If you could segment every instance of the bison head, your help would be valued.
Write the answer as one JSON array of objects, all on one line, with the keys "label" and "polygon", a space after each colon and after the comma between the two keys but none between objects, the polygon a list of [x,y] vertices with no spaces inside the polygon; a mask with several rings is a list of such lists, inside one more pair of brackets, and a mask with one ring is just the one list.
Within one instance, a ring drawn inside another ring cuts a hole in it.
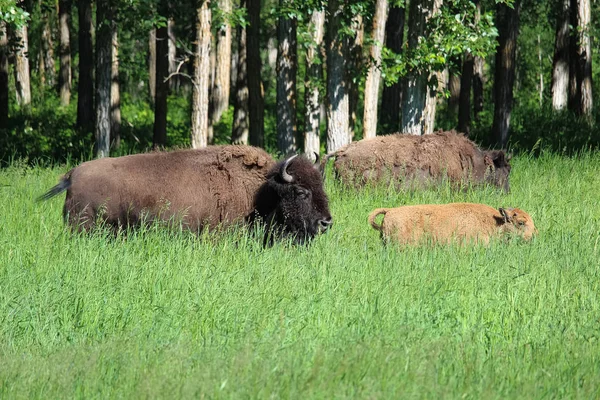
[{"label": "bison head", "polygon": [[490,184],[501,188],[506,192],[510,192],[509,177],[511,167],[509,163],[510,157],[505,155],[504,151],[498,150],[491,151],[487,151],[484,156],[484,162],[487,168],[486,177],[486,181]]},{"label": "bison head", "polygon": [[531,239],[533,235],[537,233],[533,220],[529,214],[517,208],[499,208],[499,211],[502,217],[502,221],[498,221],[509,229],[506,230],[519,233],[523,238],[527,240]]},{"label": "bison head", "polygon": [[324,191],[322,177],[317,167],[303,157],[292,156],[276,165],[266,176],[267,180],[257,192],[254,201],[254,210],[249,219],[253,220],[260,219],[266,224],[265,243],[270,243],[273,236],[291,236],[295,242],[301,244],[318,234],[327,230],[333,222],[328,205],[328,198]]}]

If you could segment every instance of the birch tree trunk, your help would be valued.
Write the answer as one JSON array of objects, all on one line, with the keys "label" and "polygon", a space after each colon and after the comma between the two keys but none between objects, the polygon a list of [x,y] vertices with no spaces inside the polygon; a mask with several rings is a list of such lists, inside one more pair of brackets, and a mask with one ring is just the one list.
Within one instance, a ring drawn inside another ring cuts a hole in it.
[{"label": "birch tree trunk", "polygon": [[[165,80],[168,76],[169,66],[169,49],[168,26],[156,27],[156,33],[155,88],[156,92],[154,102],[154,116],[153,141],[153,147],[158,148],[166,146],[167,132],[167,122],[168,106],[167,102],[169,83]],[[167,0],[161,0],[160,5],[160,13],[166,18],[170,9]]]},{"label": "birch tree trunk", "polygon": [[148,50],[148,64],[149,80],[148,84],[149,90],[150,102],[153,106],[155,105],[156,91],[156,38],[157,32],[156,28],[152,28],[149,33]]},{"label": "birch tree trunk", "polygon": [[60,69],[58,82],[60,99],[61,105],[65,106],[70,103],[72,78],[71,65],[70,42],[70,33],[69,29],[70,25],[71,0],[59,0],[59,43]]},{"label": "birch tree trunk", "polygon": [[[277,90],[277,105],[276,109],[277,127],[277,135],[278,149],[282,155],[286,155],[296,152],[296,84],[297,62],[297,47],[296,28],[297,22],[295,18],[288,18],[280,15],[279,19],[277,32],[278,40],[277,65],[277,80],[276,84]],[[286,4],[285,0],[280,0],[279,5],[283,8]]]},{"label": "birch tree trunk", "polygon": [[385,28],[388,10],[388,0],[377,0],[375,7],[375,14],[373,18],[373,25],[372,34],[373,44],[371,45],[370,52],[371,63],[369,67],[365,84],[364,99],[363,138],[370,138],[376,136],[377,128],[377,110],[378,104],[381,73],[380,69],[382,48],[385,37]]},{"label": "birch tree trunk", "polygon": [[[433,128],[431,121],[432,115],[435,116],[435,100],[431,99],[431,88],[428,88],[429,73],[412,73],[406,78],[403,90],[402,109],[402,132],[411,134],[420,135],[430,132]],[[408,44],[409,48],[416,48],[420,38],[427,35],[426,25],[431,16],[435,14],[441,6],[442,0],[421,0],[411,2],[409,12],[409,33]]]},{"label": "birch tree trunk", "polygon": [[6,24],[4,21],[0,21],[0,129],[6,128],[8,124],[9,94],[9,89],[8,85],[9,79],[8,54],[8,38]]},{"label": "birch tree trunk", "polygon": [[[382,96],[380,121],[384,132],[397,132],[400,128],[400,114],[401,94],[402,82],[396,82],[390,86],[384,86]],[[391,6],[386,26],[386,47],[398,54],[402,52],[405,18],[405,7]]]},{"label": "birch tree trunk", "polygon": [[112,53],[111,76],[111,127],[110,132],[112,143],[112,148],[117,149],[120,147],[120,131],[121,121],[120,98],[119,67],[118,49],[119,49],[117,26],[113,23],[112,32]]},{"label": "birch tree trunk", "polygon": [[[236,89],[234,101],[234,114],[232,130],[232,144],[248,144],[248,117],[249,113],[248,96],[247,67],[246,53],[247,54],[246,28],[240,25],[237,28],[237,38],[238,42],[237,61]],[[245,7],[245,0],[242,0],[240,7]]]},{"label": "birch tree trunk", "polygon": [[590,118],[593,106],[592,87],[592,56],[591,37],[590,32],[591,28],[591,7],[590,0],[576,0],[577,6],[577,47],[576,51],[577,57],[577,80],[578,88],[577,92],[578,96],[577,103],[578,103],[577,110],[578,114]]},{"label": "birch tree trunk", "polygon": [[94,107],[93,58],[92,38],[91,34],[92,24],[92,13],[91,0],[79,0],[77,6],[78,6],[79,28],[79,68],[78,91],[77,120],[77,126],[86,131],[91,131],[93,123]]},{"label": "birch tree trunk", "polygon": [[97,0],[96,5],[96,64],[97,68],[96,73],[96,122],[95,126],[96,154],[97,158],[100,158],[109,156],[111,121],[110,122],[111,94],[112,58],[112,28],[111,30],[112,19],[111,0]]},{"label": "birch tree trunk", "polygon": [[[175,22],[173,18],[169,18],[167,27],[168,33],[168,60],[169,66],[168,71],[170,75],[176,73],[178,65],[177,60],[177,48],[175,30]],[[172,75],[168,83],[170,89],[176,91],[179,89],[180,80],[178,75]]]},{"label": "birch tree trunk", "polygon": [[345,71],[346,75],[344,79],[348,89],[347,89],[349,105],[350,142],[353,139],[357,122],[357,111],[359,99],[359,84],[358,78],[363,67],[363,54],[364,32],[364,25],[362,15],[356,15],[351,22],[352,26],[352,31],[355,33],[354,38],[349,40],[348,54]]},{"label": "birch tree trunk", "polygon": [[496,57],[496,67],[494,87],[495,95],[494,119],[492,129],[492,138],[494,143],[501,148],[506,148],[508,143],[509,135],[510,122],[513,100],[513,89],[515,78],[515,63],[517,42],[517,38],[519,30],[519,21],[521,4],[521,0],[515,0],[514,4],[514,8],[510,8],[505,4],[498,4],[497,9],[497,25],[499,33]]},{"label": "birch tree trunk", "polygon": [[558,15],[554,51],[552,77],[552,105],[554,110],[562,110],[567,106],[568,100],[569,72],[569,34],[570,12],[570,0],[562,0],[560,13]]},{"label": "birch tree trunk", "polygon": [[192,148],[199,148],[206,147],[208,143],[209,109],[209,85],[210,63],[211,27],[211,13],[209,0],[201,0],[196,11],[196,50],[194,56],[194,77],[192,97],[191,140],[191,144]]},{"label": "birch tree trunk", "polygon": [[249,24],[247,28],[247,71],[249,98],[249,118],[250,122],[249,131],[249,136],[250,144],[259,147],[263,147],[264,139],[264,104],[263,87],[261,77],[260,40],[260,0],[247,0],[247,12]]},{"label": "birch tree trunk", "polygon": [[304,152],[306,156],[315,161],[314,154],[320,154],[320,118],[321,94],[319,88],[319,84],[323,76],[323,69],[321,57],[323,46],[325,14],[324,9],[317,9],[312,12],[311,19],[308,28],[311,40],[306,50],[305,102],[305,123]]},{"label": "birch tree trunk", "polygon": [[[216,47],[215,76],[214,85],[212,89],[212,106],[211,125],[218,123],[222,115],[227,109],[229,105],[230,82],[231,64],[231,49],[232,45],[231,30],[231,26],[227,17],[216,30]],[[231,12],[231,0],[218,0],[218,8],[228,17]]]},{"label": "birch tree trunk", "polygon": [[31,101],[30,72],[28,53],[29,51],[28,40],[28,29],[26,24],[13,30],[13,33],[16,49],[14,57],[15,61],[14,69],[17,103],[22,106],[30,105]]},{"label": "birch tree trunk", "polygon": [[342,10],[343,6],[339,0],[330,0],[328,4],[329,18],[327,36],[327,127],[327,153],[335,151],[351,142],[351,135],[349,123],[349,97],[347,92],[346,71],[345,67],[348,57],[348,49],[347,38],[339,34],[341,26]]}]

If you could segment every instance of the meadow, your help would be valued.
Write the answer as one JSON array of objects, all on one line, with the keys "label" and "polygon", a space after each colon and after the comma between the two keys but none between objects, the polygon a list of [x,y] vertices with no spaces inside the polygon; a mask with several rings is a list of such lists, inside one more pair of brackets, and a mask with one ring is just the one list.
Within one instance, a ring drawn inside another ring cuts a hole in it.
[{"label": "meadow", "polygon": [[[63,196],[38,204],[34,199],[55,184],[67,166],[31,167],[19,162],[0,170],[0,398],[382,398],[460,398],[475,399],[600,398],[600,152],[586,152],[570,157],[542,152],[539,158],[523,154],[512,159],[511,194],[486,187],[457,192],[447,186],[413,193],[381,188],[348,191],[329,176],[325,181],[335,225],[307,247],[280,243],[268,249],[242,229],[211,235],[167,231],[155,225],[116,239],[100,231],[90,235],[71,235],[62,222]],[[377,207],[456,201],[482,202],[495,207],[517,206],[532,214],[540,234],[528,243],[516,239],[495,241],[489,246],[424,246],[404,249],[384,244],[366,221],[369,211]]]}]

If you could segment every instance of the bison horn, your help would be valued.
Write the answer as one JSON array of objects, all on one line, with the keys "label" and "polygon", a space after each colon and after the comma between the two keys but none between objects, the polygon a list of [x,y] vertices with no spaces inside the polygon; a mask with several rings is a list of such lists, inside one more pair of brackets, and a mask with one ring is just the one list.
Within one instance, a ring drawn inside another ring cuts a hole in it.
[{"label": "bison horn", "polygon": [[313,152],[315,156],[315,160],[314,164],[317,165],[319,165],[320,157],[319,153],[315,152]]},{"label": "bison horn", "polygon": [[287,169],[290,163],[297,155],[294,155],[286,160],[282,165],[280,170],[280,174],[283,180],[288,183],[292,183],[293,181],[293,176],[288,173]]}]

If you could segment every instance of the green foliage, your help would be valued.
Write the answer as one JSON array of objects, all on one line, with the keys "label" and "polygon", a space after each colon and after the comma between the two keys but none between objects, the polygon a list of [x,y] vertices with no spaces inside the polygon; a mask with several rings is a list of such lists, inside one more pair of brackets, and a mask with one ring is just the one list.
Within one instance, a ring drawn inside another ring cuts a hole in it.
[{"label": "green foliage", "polygon": [[475,21],[475,4],[469,0],[454,0],[444,4],[438,13],[431,18],[427,28],[430,33],[420,41],[415,48],[409,48],[407,43],[404,47],[402,53],[398,54],[384,46],[382,53],[382,75],[387,85],[391,85],[407,74],[422,73],[428,71],[442,71],[447,67],[451,58],[460,57],[466,52],[483,57],[489,54],[495,49],[498,32],[494,24],[493,15],[489,12],[483,14],[478,22]]},{"label": "green foliage", "polygon": [[[335,223],[330,231],[305,248],[281,245],[265,249],[243,230],[196,236],[186,233],[172,233],[155,226],[116,239],[99,232],[89,236],[70,234],[62,223],[62,198],[36,204],[33,199],[48,189],[69,166],[47,169],[14,164],[0,172],[0,338],[0,398],[116,397],[189,398],[490,398],[533,399],[556,396],[562,398],[598,398],[600,370],[600,269],[600,209],[596,195],[600,180],[600,153],[587,153],[571,158],[543,153],[538,159],[522,155],[513,160],[512,191],[508,196],[488,188],[453,193],[447,187],[412,193],[370,188],[359,193],[339,186],[328,177],[326,184]],[[475,201],[497,206],[519,206],[532,214],[540,233],[530,244],[515,240],[493,242],[490,246],[427,246],[404,249],[383,245],[365,218],[374,207],[450,201]]]},{"label": "green foliage", "polygon": [[0,22],[4,22],[10,25],[19,26],[26,24],[30,16],[28,12],[18,5],[16,0],[0,0]]}]

